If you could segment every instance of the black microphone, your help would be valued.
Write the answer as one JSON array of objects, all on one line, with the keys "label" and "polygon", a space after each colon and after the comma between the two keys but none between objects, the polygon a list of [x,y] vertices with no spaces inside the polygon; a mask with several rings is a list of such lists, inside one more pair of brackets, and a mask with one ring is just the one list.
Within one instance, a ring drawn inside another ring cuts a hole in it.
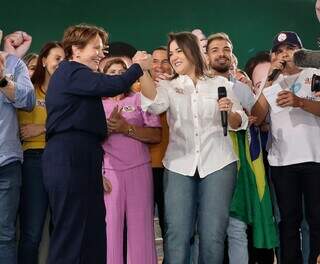
[{"label": "black microphone", "polygon": [[[221,111],[221,122],[223,129],[224,136],[227,136],[228,124],[228,118],[227,111]],[[226,87],[218,87],[218,99],[220,100],[222,98],[227,97],[227,94]]]},{"label": "black microphone", "polygon": [[301,50],[296,51],[293,56],[293,59],[296,66],[306,68],[320,68],[320,51],[314,50],[301,49]]},{"label": "black microphone", "polygon": [[[270,75],[269,75],[267,80],[270,81],[272,81],[276,79],[281,72],[283,70],[279,69],[274,69]],[[286,61],[285,61],[281,62],[281,63],[283,67],[284,68],[286,64]]]}]

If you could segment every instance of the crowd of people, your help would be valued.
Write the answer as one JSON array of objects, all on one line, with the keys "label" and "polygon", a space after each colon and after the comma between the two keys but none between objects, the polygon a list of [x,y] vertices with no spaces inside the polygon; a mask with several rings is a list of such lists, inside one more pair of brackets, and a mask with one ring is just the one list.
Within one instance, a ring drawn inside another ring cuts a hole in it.
[{"label": "crowd of people", "polygon": [[[82,24],[66,28],[61,42],[47,42],[38,53],[27,53],[33,39],[26,32],[18,31],[4,37],[3,50],[0,54],[0,264],[38,264],[39,248],[47,212],[51,215],[50,239],[48,264],[92,263],[101,264],[157,264],[153,221],[156,209],[162,233],[165,264],[227,263],[234,264],[261,263],[303,264],[320,263],[320,151],[320,94],[311,90],[311,79],[314,74],[320,75],[320,70],[313,68],[300,68],[294,64],[293,55],[304,46],[296,32],[282,30],[274,37],[270,50],[260,52],[248,60],[244,70],[239,69],[232,41],[225,32],[213,33],[207,38],[199,28],[189,32],[169,33],[167,46],[157,47],[149,53],[137,50],[125,43],[109,43],[108,34],[103,28]],[[16,243],[16,218],[20,221],[18,247]],[[249,215],[262,215],[258,220]],[[249,193],[257,196],[248,198]]]}]

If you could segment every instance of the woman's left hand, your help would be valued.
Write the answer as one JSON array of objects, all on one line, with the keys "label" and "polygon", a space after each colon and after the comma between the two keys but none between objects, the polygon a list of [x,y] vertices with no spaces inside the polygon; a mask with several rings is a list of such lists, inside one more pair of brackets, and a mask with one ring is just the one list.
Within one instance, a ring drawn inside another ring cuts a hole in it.
[{"label": "woman's left hand", "polygon": [[115,115],[114,115],[108,119],[107,125],[108,129],[109,132],[110,130],[110,133],[121,133],[126,134],[128,130],[129,126],[129,125],[123,116],[119,113]]},{"label": "woman's left hand", "polygon": [[231,100],[229,98],[225,97],[224,97],[219,100],[218,101],[218,106],[220,111],[225,111],[230,112],[232,108],[233,104]]}]

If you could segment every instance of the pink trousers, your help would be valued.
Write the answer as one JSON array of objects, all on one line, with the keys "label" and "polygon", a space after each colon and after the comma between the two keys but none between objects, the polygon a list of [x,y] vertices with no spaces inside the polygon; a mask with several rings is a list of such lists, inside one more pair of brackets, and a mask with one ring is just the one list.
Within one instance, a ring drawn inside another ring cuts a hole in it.
[{"label": "pink trousers", "polygon": [[112,183],[112,190],[110,194],[105,194],[104,199],[106,208],[107,238],[107,264],[120,264],[124,263],[123,242],[124,222],[126,217],[127,227],[127,264],[157,264],[154,234],[153,217],[154,213],[153,200],[153,179],[150,164],[144,165],[123,171],[105,170],[105,177]]}]

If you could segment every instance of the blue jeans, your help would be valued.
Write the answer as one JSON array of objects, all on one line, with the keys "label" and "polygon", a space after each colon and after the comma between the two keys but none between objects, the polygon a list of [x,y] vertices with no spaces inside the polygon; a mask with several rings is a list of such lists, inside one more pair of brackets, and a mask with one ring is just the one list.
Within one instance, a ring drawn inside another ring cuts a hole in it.
[{"label": "blue jeans", "polygon": [[0,264],[17,264],[16,247],[16,226],[15,228],[17,214],[19,203],[21,180],[21,165],[20,161],[16,161],[11,163],[4,166],[0,167]]},{"label": "blue jeans", "polygon": [[235,218],[231,217],[229,219],[229,224],[227,229],[228,241],[229,248],[228,252],[229,258],[229,263],[232,264],[247,264],[249,260],[248,253],[248,243],[246,229],[247,231],[247,224]]},{"label": "blue jeans", "polygon": [[41,239],[48,206],[48,196],[44,188],[42,169],[42,154],[43,150],[28,150],[24,152],[24,161],[22,167],[22,181],[20,205],[19,213],[20,217],[20,238],[18,250],[18,257],[19,263],[28,264],[34,264],[38,263],[38,250]]},{"label": "blue jeans", "polygon": [[190,242],[194,234],[196,220],[199,237],[199,264],[218,264],[222,263],[224,254],[224,243],[226,235],[226,231],[229,221],[229,208],[234,188],[236,176],[236,163],[233,163],[220,170],[212,173],[201,180],[197,173],[193,177],[181,175],[165,169],[164,178],[165,228],[164,237],[164,263],[169,264],[181,264],[190,263]]}]

